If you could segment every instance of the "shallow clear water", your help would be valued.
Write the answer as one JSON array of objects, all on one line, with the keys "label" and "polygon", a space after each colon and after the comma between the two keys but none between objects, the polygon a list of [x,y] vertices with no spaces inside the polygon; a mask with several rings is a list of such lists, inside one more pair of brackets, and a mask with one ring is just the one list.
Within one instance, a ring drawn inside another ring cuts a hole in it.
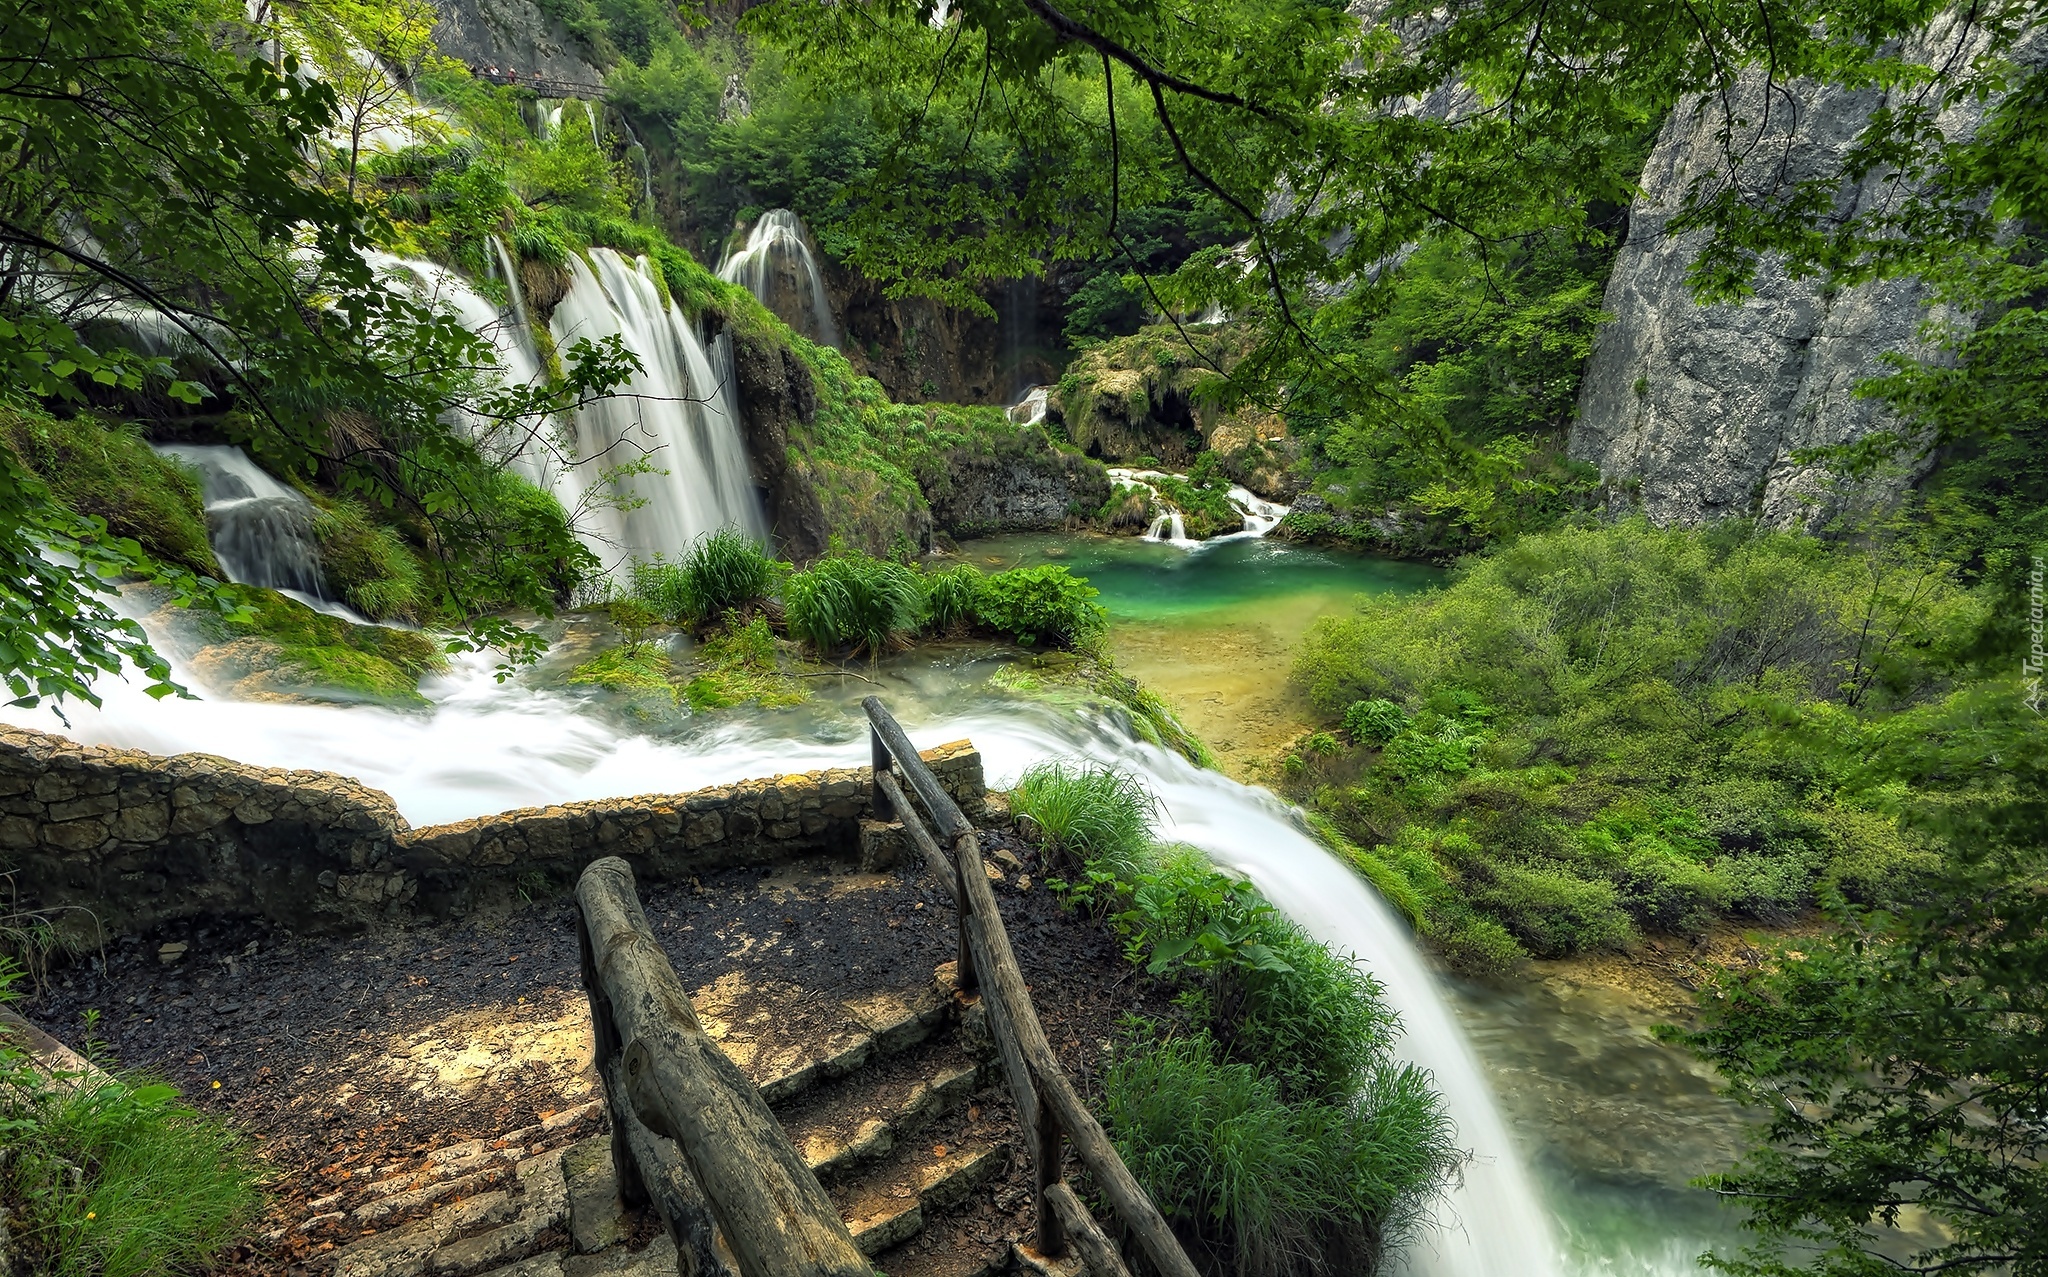
[{"label": "shallow clear water", "polygon": [[1169,700],[1192,730],[1214,750],[1225,770],[1241,779],[1256,779],[1258,764],[1307,728],[1315,717],[1287,683],[1300,638],[1317,618],[1347,612],[1360,595],[1417,591],[1442,583],[1446,573],[1428,565],[1250,538],[1210,543],[1192,551],[1134,538],[1035,534],[978,540],[962,544],[961,558],[989,570],[1057,562],[1092,581],[1111,619],[1111,646],[1124,670]]}]

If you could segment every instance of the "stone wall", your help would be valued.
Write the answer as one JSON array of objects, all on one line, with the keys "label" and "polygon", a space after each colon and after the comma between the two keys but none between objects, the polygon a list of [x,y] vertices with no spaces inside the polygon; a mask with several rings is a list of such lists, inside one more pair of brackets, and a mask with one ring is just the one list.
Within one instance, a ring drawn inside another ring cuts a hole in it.
[{"label": "stone wall", "polygon": [[[329,931],[462,915],[569,888],[587,862],[609,854],[626,857],[643,880],[678,879],[713,868],[821,853],[854,855],[869,806],[869,769],[834,769],[717,786],[692,793],[609,799],[509,812],[413,830],[386,794],[335,774],[260,768],[200,753],[163,757],[137,751],[79,745],[59,736],[0,725],[0,863],[22,908],[51,911],[66,934],[86,941],[200,915],[262,917],[298,930]],[[963,740],[923,752],[938,778],[972,817],[983,810],[984,782],[979,752]]]}]

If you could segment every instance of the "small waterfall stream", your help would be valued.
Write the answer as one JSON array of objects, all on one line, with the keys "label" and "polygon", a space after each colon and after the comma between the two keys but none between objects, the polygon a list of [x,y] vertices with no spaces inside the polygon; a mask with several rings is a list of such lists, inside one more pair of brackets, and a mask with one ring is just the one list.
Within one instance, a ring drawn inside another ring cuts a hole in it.
[{"label": "small waterfall stream", "polygon": [[310,500],[261,469],[240,449],[229,445],[157,444],[156,451],[185,463],[198,473],[211,546],[224,574],[231,581],[279,590],[319,608],[334,606],[327,597],[312,527],[315,510]]},{"label": "small waterfall stream", "polygon": [[746,286],[754,296],[793,328],[820,344],[838,348],[840,340],[821,278],[801,220],[789,209],[776,209],[763,213],[750,232],[745,247],[729,256],[719,267],[720,278]]},{"label": "small waterfall stream", "polygon": [[[1240,485],[1231,485],[1226,494],[1243,518],[1243,526],[1239,531],[1201,540],[1187,537],[1182,512],[1169,506],[1154,518],[1142,538],[1189,550],[1231,540],[1264,537],[1289,513],[1290,506],[1264,500]],[[1160,471],[1108,467],[1111,481],[1144,489],[1165,505],[1154,481],[1167,476]]]}]

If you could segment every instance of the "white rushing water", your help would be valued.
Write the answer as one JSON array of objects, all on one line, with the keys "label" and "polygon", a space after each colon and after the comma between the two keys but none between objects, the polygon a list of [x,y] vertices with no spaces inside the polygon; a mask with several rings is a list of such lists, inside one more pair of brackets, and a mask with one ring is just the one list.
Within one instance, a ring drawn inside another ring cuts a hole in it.
[{"label": "white rushing water", "polygon": [[783,321],[813,340],[836,349],[841,342],[817,265],[801,220],[788,208],[765,211],[750,232],[745,246],[722,262],[717,273],[726,281],[742,284]]},{"label": "white rushing water", "polygon": [[586,462],[613,468],[644,460],[650,470],[614,476],[614,486],[626,502],[598,512],[617,546],[633,558],[678,557],[703,535],[731,526],[765,542],[768,526],[751,479],[739,420],[729,335],[707,345],[689,319],[667,301],[646,258],[628,259],[612,249],[594,248],[570,259],[572,286],[549,323],[558,349],[567,353],[576,341],[617,335],[640,362],[642,371],[610,396],[585,405],[574,413],[577,452]]},{"label": "white rushing water", "polygon": [[1172,507],[1160,495],[1156,481],[1168,477],[1185,479],[1185,476],[1171,476],[1156,470],[1109,467],[1108,474],[1112,481],[1146,490],[1167,509],[1154,517],[1142,539],[1191,550],[1225,541],[1264,537],[1289,513],[1290,507],[1263,499],[1240,485],[1230,485],[1227,497],[1243,519],[1241,530],[1202,540],[1187,537],[1182,512]]},{"label": "white rushing water", "polygon": [[1006,416],[1013,424],[1034,425],[1041,423],[1046,417],[1049,405],[1049,394],[1052,387],[1045,385],[1036,385],[1029,388],[1017,402],[1006,409]]},{"label": "white rushing water", "polygon": [[[71,706],[69,735],[85,741],[170,753],[205,750],[262,765],[330,770],[390,792],[407,818],[418,824],[448,821],[520,806],[688,789],[745,778],[866,762],[868,739],[850,699],[785,714],[717,715],[685,739],[659,739],[620,729],[588,713],[584,697],[493,681],[490,658],[473,655],[422,689],[436,704],[430,713],[207,700],[152,702],[133,684],[103,679],[104,707]],[[1437,1211],[1437,1225],[1411,1249],[1401,1270],[1410,1277],[1554,1277],[1560,1270],[1552,1232],[1471,1048],[1405,926],[1375,894],[1303,832],[1294,813],[1274,796],[1135,741],[1114,723],[968,686],[956,671],[899,666],[883,672],[883,692],[920,746],[967,737],[983,751],[991,784],[999,785],[1044,758],[1087,755],[1134,769],[1161,799],[1163,836],[1191,843],[1256,882],[1275,904],[1319,939],[1359,958],[1382,983],[1405,1025],[1397,1053],[1431,1073],[1473,1161]],[[0,717],[47,730],[63,730],[48,713],[0,708]]]},{"label": "white rushing water", "polygon": [[223,572],[230,581],[281,590],[326,611],[339,607],[327,598],[312,526],[315,510],[310,500],[257,466],[241,449],[229,445],[157,444],[154,450],[184,463],[198,473],[211,546]]}]

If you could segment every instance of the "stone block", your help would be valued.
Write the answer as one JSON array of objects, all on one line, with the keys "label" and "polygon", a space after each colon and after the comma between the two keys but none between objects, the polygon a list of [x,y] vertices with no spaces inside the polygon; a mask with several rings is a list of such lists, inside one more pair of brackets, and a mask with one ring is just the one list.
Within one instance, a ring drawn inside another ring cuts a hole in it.
[{"label": "stone block", "polygon": [[84,818],[111,815],[120,808],[117,794],[86,795],[70,801],[49,803],[47,818],[53,822],[65,822]]},{"label": "stone block", "polygon": [[910,861],[912,851],[902,825],[898,823],[861,819],[858,826],[860,868],[872,872],[889,869]]},{"label": "stone block", "polygon": [[107,821],[95,818],[43,825],[41,832],[43,843],[68,851],[83,851],[96,848],[106,841],[109,831]]},{"label": "stone block", "polygon": [[124,841],[140,843],[153,843],[165,837],[169,830],[171,813],[168,803],[160,799],[153,802],[147,802],[122,808],[112,823],[113,836]]}]

